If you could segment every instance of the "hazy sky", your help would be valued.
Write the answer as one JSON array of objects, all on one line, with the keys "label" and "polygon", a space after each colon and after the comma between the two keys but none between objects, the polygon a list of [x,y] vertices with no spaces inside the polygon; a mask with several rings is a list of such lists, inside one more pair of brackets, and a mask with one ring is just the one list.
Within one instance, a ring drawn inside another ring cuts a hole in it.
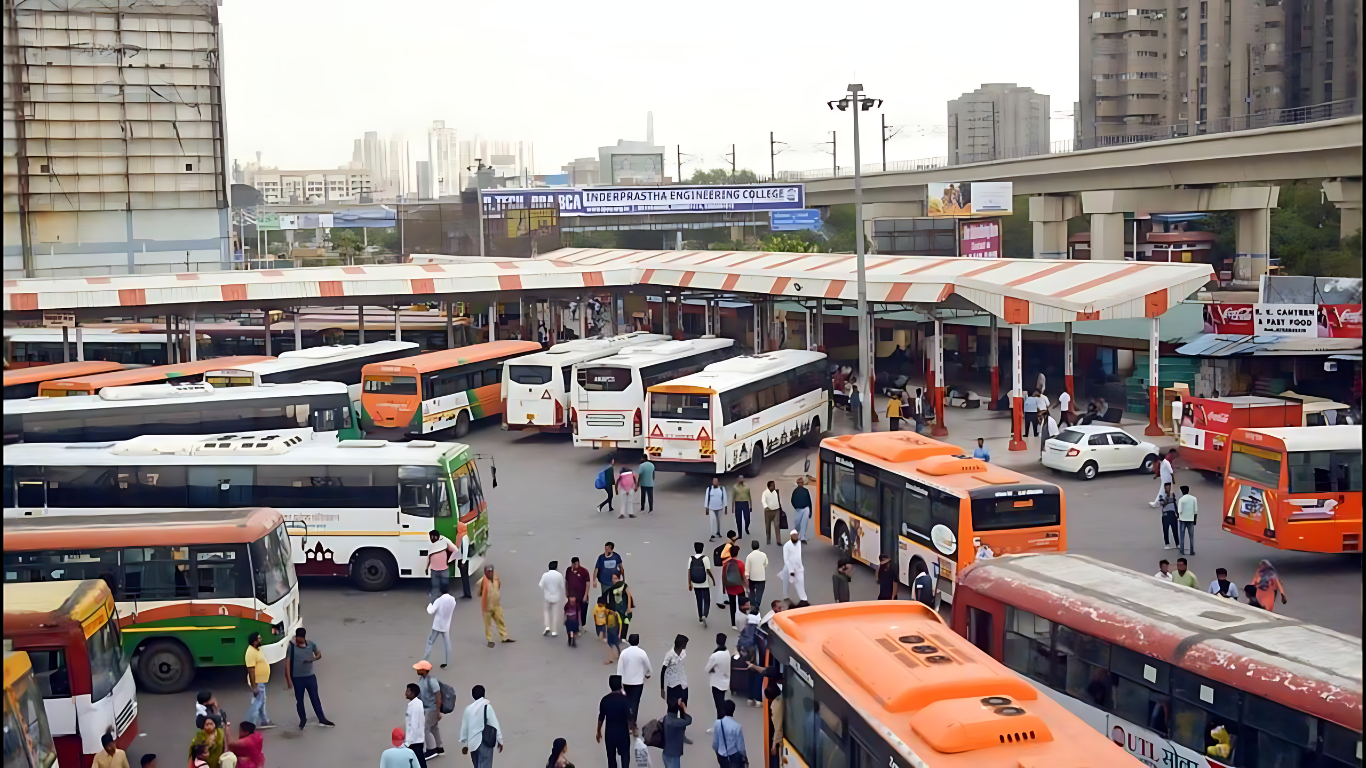
[{"label": "hazy sky", "polygon": [[[887,147],[889,161],[946,155],[946,102],[987,82],[1015,82],[1051,96],[1053,139],[1070,137],[1072,104],[1077,95],[1077,3],[1069,0],[1012,0],[788,2],[749,0],[542,2],[283,0],[224,0],[222,7],[229,155],[245,161],[261,150],[265,164],[286,168],[332,168],[351,160],[353,140],[365,131],[402,132],[412,143],[412,160],[426,160],[426,131],[437,118],[458,129],[462,140],[476,133],[492,139],[534,141],[536,173],[558,173],[561,165],[621,139],[644,140],[646,111],[654,111],[655,141],[667,147],[666,173],[673,177],[675,146],[683,147],[685,177],[698,167],[721,167],[735,142],[739,167],[767,172],[769,130],[791,148],[777,157],[778,171],[828,167],[832,160],[817,144],[837,130],[840,165],[852,165],[852,118],[826,108],[852,82],[861,82],[872,96],[883,98],[888,124],[908,126]],[[880,161],[877,110],[861,121],[864,163]]]}]

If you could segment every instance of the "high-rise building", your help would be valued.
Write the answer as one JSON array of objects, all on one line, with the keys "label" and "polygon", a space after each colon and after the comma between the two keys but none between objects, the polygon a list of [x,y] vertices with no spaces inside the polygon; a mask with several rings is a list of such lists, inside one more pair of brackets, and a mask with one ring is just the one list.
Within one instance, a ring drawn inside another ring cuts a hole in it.
[{"label": "high-rise building", "polygon": [[195,0],[159,0],[155,3],[109,0],[93,4],[73,2],[8,2],[4,24],[3,169],[3,270],[5,278],[93,276],[230,269],[233,255],[229,221],[228,174],[222,94],[223,74],[218,3]]},{"label": "high-rise building", "polygon": [[412,182],[412,169],[409,143],[400,133],[394,133],[388,145],[388,155],[387,172],[388,192],[397,196],[405,196],[413,193]]},{"label": "high-rise building", "polygon": [[378,184],[388,177],[388,167],[386,147],[384,142],[378,137],[378,133],[374,131],[367,131],[361,141],[361,165],[370,171],[374,180]]},{"label": "high-rise building", "polygon": [[1046,153],[1050,142],[1050,97],[1027,87],[1021,87],[1013,83],[990,83],[948,102],[948,138],[950,164],[958,164],[987,161],[1000,158]]},{"label": "high-rise building", "polygon": [[1360,112],[1361,0],[1166,0],[1148,8],[1132,8],[1132,0],[1080,0],[1080,120],[1083,139],[1097,143],[1121,142],[1138,137],[1192,135],[1244,127],[1250,114],[1340,102],[1333,110],[1353,111],[1344,101],[1356,98],[1354,111]]},{"label": "high-rise building", "polygon": [[283,170],[271,167],[264,167],[255,162],[248,162],[244,168],[245,183],[257,189],[266,204],[315,204],[358,201],[361,197],[369,197],[373,193],[372,173],[353,162],[346,167],[332,169],[302,170]]},{"label": "high-rise building", "polygon": [[419,193],[427,197],[458,195],[460,191],[460,162],[456,128],[446,128],[445,121],[434,121],[428,133],[428,153],[433,189],[424,193],[419,183]]},{"label": "high-rise building", "polygon": [[415,163],[416,187],[416,192],[418,199],[425,200],[430,200],[435,199],[435,192],[431,161],[418,161]]}]

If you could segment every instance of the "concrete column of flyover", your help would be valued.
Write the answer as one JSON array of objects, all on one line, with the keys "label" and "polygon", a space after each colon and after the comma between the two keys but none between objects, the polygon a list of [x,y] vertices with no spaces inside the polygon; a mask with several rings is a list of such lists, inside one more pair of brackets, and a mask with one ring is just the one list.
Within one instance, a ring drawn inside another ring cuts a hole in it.
[{"label": "concrete column of flyover", "polygon": [[1124,258],[1125,244],[1125,214],[1138,211],[1149,213],[1183,213],[1228,210],[1235,211],[1239,223],[1237,253],[1267,255],[1269,211],[1278,205],[1279,187],[1274,185],[1252,186],[1188,189],[1166,188],[1145,188],[1087,191],[1079,193],[1082,214],[1091,218],[1091,259],[1096,260],[1119,260]]},{"label": "concrete column of flyover", "polygon": [[1362,230],[1362,178],[1342,178],[1322,181],[1322,188],[1327,199],[1340,209],[1340,236],[1343,240]]},{"label": "concrete column of flyover", "polygon": [[1080,199],[1074,195],[1041,195],[1029,197],[1029,217],[1033,231],[1033,259],[1068,259],[1067,238],[1067,220],[1081,214]]}]

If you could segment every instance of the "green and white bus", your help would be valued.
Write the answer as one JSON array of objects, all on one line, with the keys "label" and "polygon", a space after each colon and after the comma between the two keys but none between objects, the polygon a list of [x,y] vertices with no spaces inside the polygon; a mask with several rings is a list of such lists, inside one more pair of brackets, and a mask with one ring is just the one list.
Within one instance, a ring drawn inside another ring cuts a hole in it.
[{"label": "green and white bus", "polygon": [[146,435],[200,435],[217,431],[283,429],[309,427],[321,434],[344,440],[364,437],[346,384],[329,381],[309,381],[298,383],[222,388],[205,382],[185,385],[161,384],[102,388],[98,394],[57,398],[39,397],[6,401],[3,415],[4,443],[98,442],[126,440]]},{"label": "green and white bus", "polygon": [[283,660],[287,642],[301,622],[297,580],[289,553],[289,539],[281,513],[269,507],[137,514],[114,510],[88,510],[91,514],[33,517],[5,521],[3,536],[4,583],[76,582],[98,578],[108,584],[116,602],[124,655],[130,659],[139,685],[149,692],[166,693],[187,689],[198,667],[241,666],[250,633],[260,632],[267,661]]},{"label": "green and white bus", "polygon": [[467,568],[478,569],[489,537],[487,505],[472,451],[464,444],[416,440],[404,444],[370,439],[335,441],[303,428],[262,432],[191,436],[150,435],[120,442],[70,444],[41,442],[4,452],[3,513],[6,519],[33,516],[80,515],[260,506],[277,508],[286,520],[295,570],[301,575],[347,577],[360,589],[371,591],[390,589],[399,578],[424,578],[430,530],[437,530],[461,548]]}]

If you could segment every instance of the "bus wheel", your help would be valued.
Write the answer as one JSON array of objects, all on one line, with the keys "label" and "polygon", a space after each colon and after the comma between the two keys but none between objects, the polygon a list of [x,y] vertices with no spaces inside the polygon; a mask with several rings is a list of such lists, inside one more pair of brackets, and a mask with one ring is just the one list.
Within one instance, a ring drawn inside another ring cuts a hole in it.
[{"label": "bus wheel", "polygon": [[152,693],[165,694],[180,692],[188,688],[193,680],[195,672],[194,662],[189,652],[180,642],[173,640],[157,640],[146,645],[139,651],[136,671],[139,687]]},{"label": "bus wheel", "polygon": [[834,528],[833,543],[842,556],[849,556],[852,552],[853,544],[849,529],[845,522],[841,521],[837,521]]},{"label": "bus wheel", "polygon": [[821,424],[819,418],[813,418],[810,426],[803,438],[803,446],[810,449],[818,448],[820,442]]},{"label": "bus wheel", "polygon": [[396,563],[388,551],[378,549],[363,549],[352,558],[350,579],[357,588],[364,591],[382,591],[390,589],[396,582],[398,577]]},{"label": "bus wheel", "polygon": [[761,444],[756,443],[751,454],[750,462],[746,465],[743,471],[743,475],[750,478],[757,477],[761,472],[764,456],[764,450]]},{"label": "bus wheel", "polygon": [[467,435],[470,429],[470,417],[468,411],[462,411],[457,418],[457,423],[454,428],[454,436],[457,438],[462,438]]}]

